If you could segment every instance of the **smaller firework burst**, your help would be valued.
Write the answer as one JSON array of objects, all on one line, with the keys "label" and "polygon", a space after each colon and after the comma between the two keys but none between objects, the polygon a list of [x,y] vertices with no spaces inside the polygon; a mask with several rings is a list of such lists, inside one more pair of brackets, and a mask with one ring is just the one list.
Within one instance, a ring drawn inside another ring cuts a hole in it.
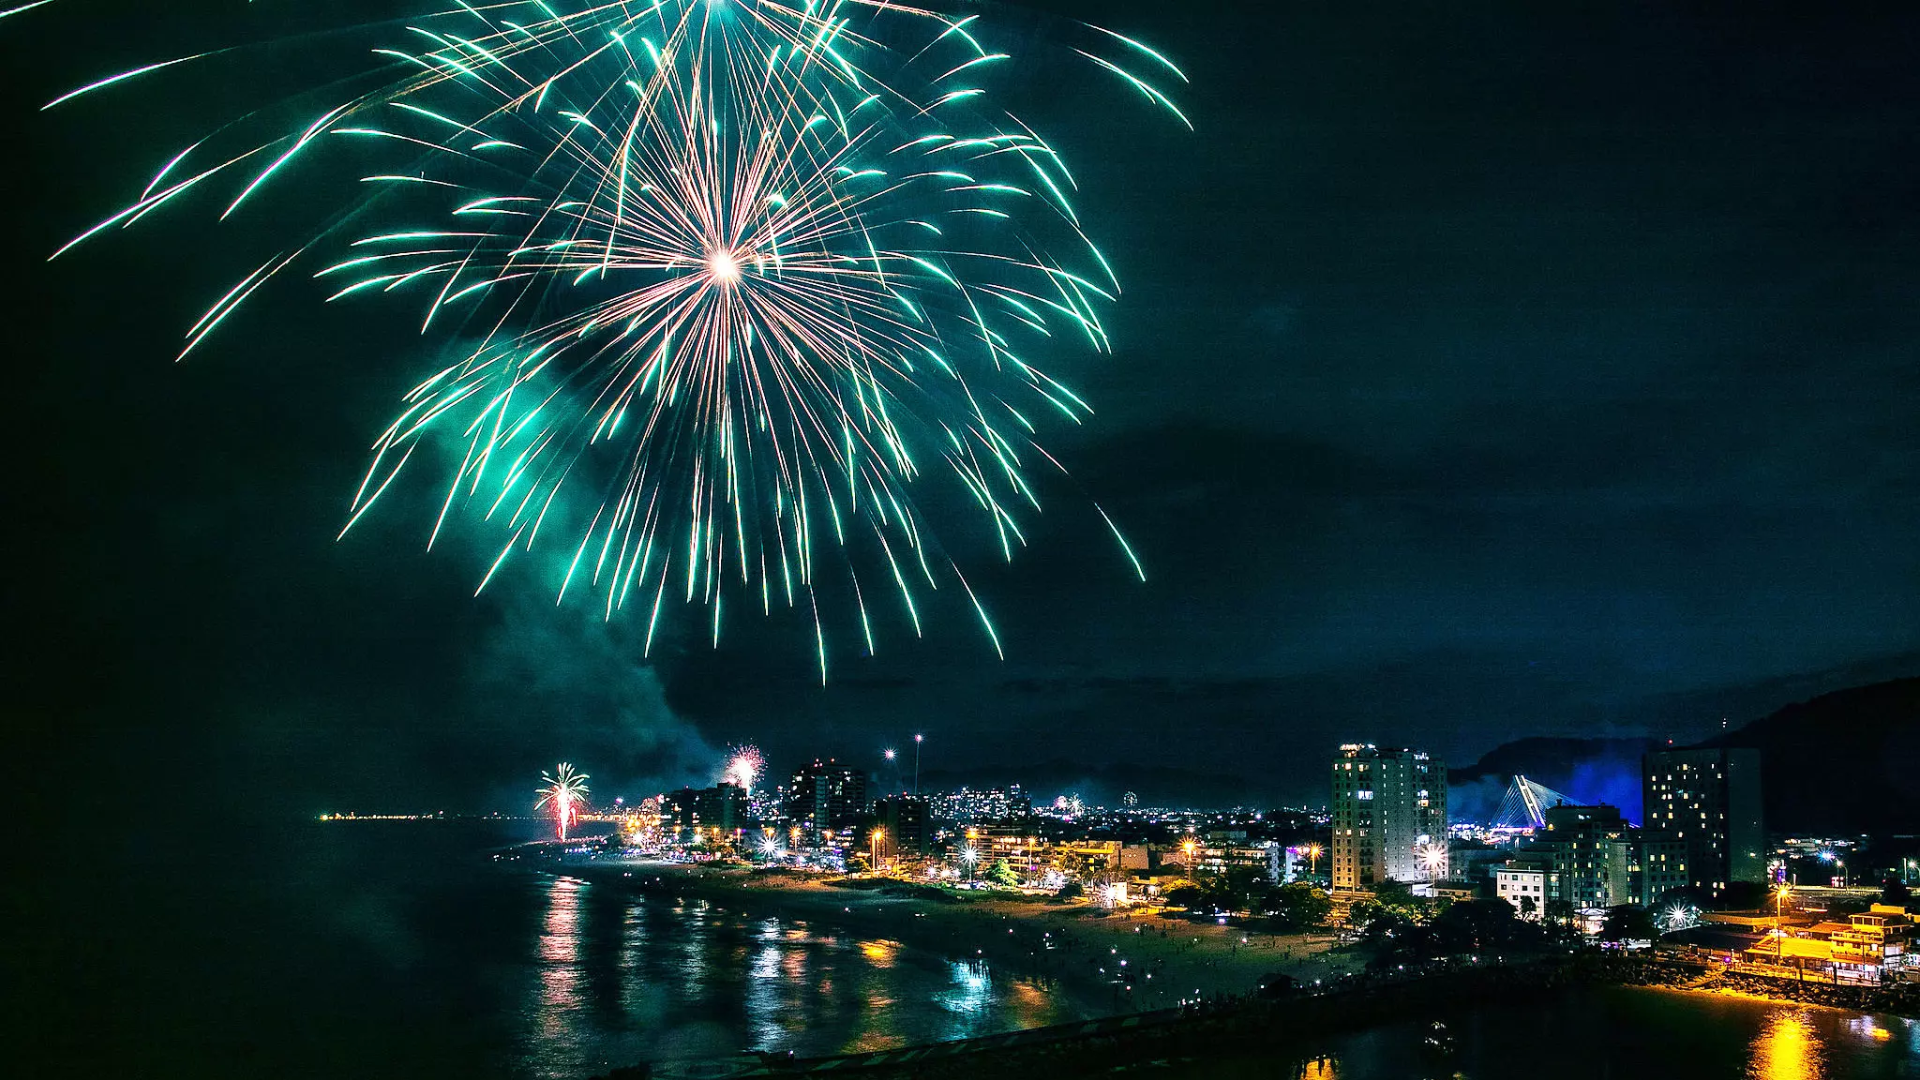
[{"label": "smaller firework burst", "polygon": [[755,782],[765,773],[766,763],[764,755],[758,748],[749,743],[729,748],[721,779],[724,783],[735,784],[751,795]]},{"label": "smaller firework burst", "polygon": [[577,821],[581,809],[585,807],[588,790],[585,781],[590,777],[577,771],[568,763],[560,763],[553,773],[543,773],[535,809],[539,810],[551,807],[555,816],[558,839],[566,841],[568,828]]}]

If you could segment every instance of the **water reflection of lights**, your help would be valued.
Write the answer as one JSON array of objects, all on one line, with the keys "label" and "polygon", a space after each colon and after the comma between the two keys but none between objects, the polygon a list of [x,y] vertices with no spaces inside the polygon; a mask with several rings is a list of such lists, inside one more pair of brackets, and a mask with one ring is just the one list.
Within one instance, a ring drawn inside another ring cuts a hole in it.
[{"label": "water reflection of lights", "polygon": [[1877,1041],[1887,1041],[1891,1039],[1891,1031],[1880,1025],[1874,1017],[1864,1015],[1847,1020],[1846,1027],[1851,1034]]},{"label": "water reflection of lights", "polygon": [[1303,1066],[1300,1075],[1300,1080],[1337,1080],[1337,1060],[1330,1057],[1307,1061]]},{"label": "water reflection of lights", "polygon": [[623,915],[621,944],[619,954],[620,985],[623,1008],[630,1012],[636,1011],[644,1005],[646,982],[640,975],[649,943],[649,932],[644,901],[635,899],[628,902]]},{"label": "water reflection of lights", "polygon": [[581,919],[589,884],[576,878],[558,877],[543,883],[546,903],[537,950],[537,982],[531,987],[526,1007],[536,1072],[573,1072],[582,1064],[577,1055],[586,1033],[577,1025],[585,999]]},{"label": "water reflection of lights", "polygon": [[991,983],[984,966],[976,962],[951,962],[949,966],[952,985],[948,991],[940,996],[940,1003],[949,1010],[964,1013],[974,1013],[985,1009],[991,1001]]},{"label": "water reflection of lights", "polygon": [[1845,1025],[1849,1034],[1865,1042],[1878,1045],[1903,1048],[1906,1053],[1920,1060],[1920,1021],[1893,1016],[1880,1016],[1862,1015],[1848,1020]]},{"label": "water reflection of lights", "polygon": [[1756,1080],[1817,1080],[1824,1075],[1822,1065],[1824,1048],[1807,1015],[1801,1012],[1781,1012],[1772,1016],[1752,1044],[1753,1053],[1748,1075]]},{"label": "water reflection of lights", "polygon": [[794,958],[779,944],[778,934],[761,934],[761,943],[752,955],[744,1005],[746,1023],[754,1046],[769,1049],[785,1045],[790,1033],[781,1020],[789,1012],[782,985],[783,978],[797,978],[804,971],[786,972],[782,968]]},{"label": "water reflection of lights", "polygon": [[562,1009],[578,1004],[580,985],[580,946],[579,927],[582,901],[589,886],[586,882],[561,876],[548,885],[548,903],[540,943],[542,1005],[546,1010]]},{"label": "water reflection of lights", "polygon": [[892,967],[900,947],[899,943],[886,940],[873,940],[860,943],[860,951],[865,959],[876,968]]}]

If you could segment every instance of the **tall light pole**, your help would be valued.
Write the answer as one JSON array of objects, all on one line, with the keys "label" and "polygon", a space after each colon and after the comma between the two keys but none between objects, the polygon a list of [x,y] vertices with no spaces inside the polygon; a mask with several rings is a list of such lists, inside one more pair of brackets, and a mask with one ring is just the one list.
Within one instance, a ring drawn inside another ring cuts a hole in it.
[{"label": "tall light pole", "polygon": [[873,854],[872,871],[877,874],[880,869],[880,858],[879,853],[880,843],[885,833],[885,829],[876,827],[870,834],[870,842]]},{"label": "tall light pole", "polygon": [[913,788],[913,793],[917,798],[920,772],[920,754],[924,736],[918,733],[914,735],[915,747],[915,764]]}]

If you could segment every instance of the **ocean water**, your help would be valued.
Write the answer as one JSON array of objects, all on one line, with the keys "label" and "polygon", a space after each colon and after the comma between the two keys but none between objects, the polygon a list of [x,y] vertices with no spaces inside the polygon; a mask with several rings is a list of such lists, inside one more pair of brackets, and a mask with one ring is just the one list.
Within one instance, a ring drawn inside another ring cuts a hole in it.
[{"label": "ocean water", "polygon": [[[488,851],[528,837],[516,823],[298,823],[164,848],[103,852],[87,874],[28,873],[13,882],[8,973],[18,981],[7,1015],[13,1059],[47,1063],[56,1075],[139,1077],[585,1077],[640,1060],[729,1054],[747,1048],[790,1049],[802,1055],[891,1047],[1073,1020],[1083,1015],[1066,996],[983,966],[803,921],[751,917],[697,900],[638,896],[617,887],[492,862]],[[1702,1080],[1920,1080],[1920,1024],[1888,1017],[1642,990],[1605,990],[1448,1016],[1461,1052],[1438,1064],[1419,1054],[1427,1018],[1328,1039],[1302,1053],[1154,1068],[1171,1077],[1391,1080],[1425,1076],[1504,1080],[1696,1077]]]},{"label": "ocean water", "polygon": [[236,836],[224,859],[198,852],[131,860],[115,884],[43,882],[60,917],[26,953],[39,985],[23,1016],[30,1043],[71,1075],[238,1077],[584,1077],[648,1059],[726,1055],[750,1048],[813,1054],[886,1048],[1061,1022],[1084,1016],[1062,995],[990,968],[799,920],[752,918],[697,899],[637,896],[619,887],[493,862],[489,850],[526,838],[523,825],[467,822],[297,823],[267,835]]},{"label": "ocean water", "polygon": [[[1637,988],[1594,988],[1518,1005],[1483,1006],[1331,1037],[1294,1055],[1259,1055],[1174,1065],[1155,1073],[1173,1080],[1536,1080],[1898,1080],[1920,1077],[1920,1021],[1765,1001]],[[1444,1020],[1457,1048],[1453,1055],[1437,1060],[1423,1052],[1423,1038],[1434,1019]]]}]

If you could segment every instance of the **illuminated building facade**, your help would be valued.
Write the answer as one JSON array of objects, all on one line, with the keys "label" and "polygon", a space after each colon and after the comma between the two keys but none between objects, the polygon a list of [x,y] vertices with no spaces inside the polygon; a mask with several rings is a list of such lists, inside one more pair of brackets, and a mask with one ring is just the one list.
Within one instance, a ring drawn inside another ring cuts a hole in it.
[{"label": "illuminated building facade", "polygon": [[1873,904],[1867,912],[1850,914],[1845,922],[1824,920],[1809,927],[1789,929],[1785,935],[1768,935],[1747,950],[1750,961],[1793,968],[1795,977],[1804,979],[1809,971],[1838,981],[1875,983],[1914,969],[1915,959],[1911,952],[1915,930],[1913,917],[1900,905]]},{"label": "illuminated building facade", "polygon": [[1687,866],[1687,846],[1684,840],[1652,839],[1642,830],[1641,839],[1635,850],[1636,861],[1633,868],[1635,902],[1643,906],[1651,907],[1659,903],[1672,890],[1689,887],[1690,881]]},{"label": "illuminated building facade", "polygon": [[1332,818],[1331,882],[1336,890],[1365,890],[1389,880],[1408,882],[1435,880],[1447,877],[1447,787],[1445,765],[1422,750],[1379,748],[1371,744],[1346,744],[1333,762],[1330,809]]},{"label": "illuminated building facade", "polygon": [[863,771],[828,760],[816,759],[795,773],[789,786],[788,816],[792,827],[797,829],[809,840],[817,842],[828,832],[843,834],[854,830],[861,824],[867,813],[867,776]]},{"label": "illuminated building facade", "polygon": [[1644,831],[1646,840],[1684,844],[1689,885],[1720,892],[1736,881],[1763,883],[1766,879],[1766,855],[1761,805],[1760,755],[1755,749],[1718,748],[1651,752],[1642,759]]},{"label": "illuminated building facade", "polygon": [[729,839],[747,825],[747,797],[744,789],[731,783],[722,783],[710,788],[686,788],[663,797],[660,815],[662,826],[670,831],[683,843],[701,842],[714,843]]},{"label": "illuminated building facade", "polygon": [[1545,826],[1533,849],[1543,852],[1551,867],[1552,898],[1568,900],[1576,910],[1601,909],[1634,901],[1631,873],[1633,840],[1628,823],[1621,816],[1617,808],[1605,804],[1589,806],[1557,806],[1544,810]]},{"label": "illuminated building facade", "polygon": [[874,807],[875,827],[882,830],[881,853],[883,857],[919,859],[931,854],[933,838],[928,800],[908,795],[897,795],[877,800]]},{"label": "illuminated building facade", "polygon": [[1536,860],[1516,859],[1496,868],[1493,873],[1497,897],[1509,903],[1522,918],[1537,920],[1543,917],[1547,898],[1548,872],[1543,862]]},{"label": "illuminated building facade", "polygon": [[1031,799],[1017,783],[1007,787],[978,790],[963,787],[956,791],[933,796],[934,817],[940,822],[952,825],[1018,824],[1029,820],[1033,815]]}]

